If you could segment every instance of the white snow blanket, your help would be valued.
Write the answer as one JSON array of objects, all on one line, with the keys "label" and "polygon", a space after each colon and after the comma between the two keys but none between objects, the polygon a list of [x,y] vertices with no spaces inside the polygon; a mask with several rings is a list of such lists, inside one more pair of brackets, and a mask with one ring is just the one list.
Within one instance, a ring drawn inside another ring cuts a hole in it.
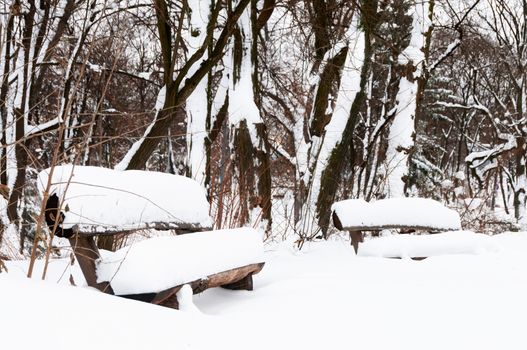
[{"label": "white snow blanket", "polygon": [[399,258],[428,257],[444,255],[459,254],[471,254],[494,253],[499,251],[499,245],[487,235],[474,233],[469,231],[454,231],[437,234],[422,235],[399,234],[377,238],[365,241],[361,246],[358,252],[358,256],[371,256],[376,257]]},{"label": "white snow blanket", "polygon": [[364,199],[350,199],[334,203],[332,209],[338,217],[344,229],[375,229],[405,227],[415,227],[432,228],[440,230],[461,230],[461,224],[459,214],[455,211],[447,208],[435,200],[422,198],[390,198],[367,203]]},{"label": "white snow blanket", "polygon": [[252,264],[263,262],[263,243],[261,233],[251,228],[239,228],[195,233],[169,237],[158,237],[145,240],[124,248],[113,253],[107,252],[97,263],[97,270],[98,282],[109,281],[115,293],[119,295],[158,292],[217,273]]},{"label": "white snow blanket", "polygon": [[[204,188],[192,179],[181,176],[164,173],[132,170],[120,171],[98,167],[65,165],[54,167],[51,179],[50,195],[56,194],[62,203],[61,209],[65,216],[62,226],[66,229],[73,228],[75,232],[88,233],[107,233],[148,228],[166,229],[171,228],[210,228],[212,223],[209,213],[209,206]],[[51,168],[39,172],[38,179],[39,192],[42,196],[47,186]]]},{"label": "white snow blanket", "polygon": [[[47,270],[47,281],[40,281],[45,259],[36,260],[33,281],[26,278],[29,261],[5,261],[10,273],[0,273],[0,348],[7,350],[16,349],[91,350],[100,348],[114,350],[207,350],[216,349],[247,350],[249,343],[251,350],[289,349],[312,350],[382,349],[405,350],[527,350],[525,327],[527,319],[527,232],[493,235],[489,239],[500,246],[500,251],[492,254],[446,255],[417,262],[407,259],[357,258],[347,241],[336,239],[306,243],[299,253],[291,240],[266,247],[266,267],[256,280],[254,292],[232,291],[216,288],[194,296],[192,302],[201,313],[173,309],[113,296],[92,289],[68,286],[71,272],[78,287],[86,285],[78,264],[71,265],[68,258],[51,260]],[[40,314],[42,321],[32,327],[29,336],[27,326]],[[317,324],[317,331],[307,331]]]}]

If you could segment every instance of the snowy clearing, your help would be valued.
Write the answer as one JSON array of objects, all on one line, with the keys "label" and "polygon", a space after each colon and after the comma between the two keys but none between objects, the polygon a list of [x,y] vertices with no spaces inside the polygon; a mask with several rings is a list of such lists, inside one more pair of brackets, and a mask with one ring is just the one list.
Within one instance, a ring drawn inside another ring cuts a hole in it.
[{"label": "snowy clearing", "polygon": [[[112,349],[267,349],[495,349],[526,349],[527,343],[523,330],[527,316],[527,253],[527,233],[507,233],[488,238],[496,247],[495,251],[469,255],[444,255],[421,260],[356,257],[348,242],[336,240],[309,244],[300,252],[294,251],[284,244],[268,249],[265,254],[266,266],[254,279],[255,291],[232,291],[216,288],[194,296],[194,304],[184,305],[186,311],[179,311],[106,295],[87,288],[77,288],[54,284],[59,280],[66,285],[71,271],[77,284],[83,283],[76,266],[69,268],[67,259],[51,261],[48,282],[30,281],[23,278],[28,262],[8,262],[9,274],[0,274],[0,288],[4,297],[0,299],[2,344],[7,348],[15,348],[92,349],[97,346]],[[37,263],[35,277],[43,267]],[[32,337],[25,336],[29,326]]]}]

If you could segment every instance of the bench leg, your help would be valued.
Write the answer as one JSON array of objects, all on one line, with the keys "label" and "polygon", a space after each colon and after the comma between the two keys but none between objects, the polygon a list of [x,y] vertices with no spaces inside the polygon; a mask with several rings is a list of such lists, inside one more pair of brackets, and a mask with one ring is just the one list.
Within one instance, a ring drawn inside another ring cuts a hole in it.
[{"label": "bench leg", "polygon": [[359,243],[363,242],[363,236],[362,231],[350,231],[349,234],[350,234],[351,242],[354,248],[355,253],[357,254],[358,252]]},{"label": "bench leg", "polygon": [[92,237],[76,236],[69,238],[70,244],[75,254],[77,260],[86,280],[88,285],[108,294],[114,294],[109,282],[97,283],[95,261],[100,258],[100,255],[97,247]]},{"label": "bench leg", "polygon": [[175,309],[179,309],[179,304],[177,298],[177,293],[174,293],[167,298],[163,300],[163,301],[157,304],[158,305]]},{"label": "bench leg", "polygon": [[222,285],[221,287],[232,290],[243,290],[252,291],[253,289],[253,282],[252,273],[238,281],[228,284]]}]

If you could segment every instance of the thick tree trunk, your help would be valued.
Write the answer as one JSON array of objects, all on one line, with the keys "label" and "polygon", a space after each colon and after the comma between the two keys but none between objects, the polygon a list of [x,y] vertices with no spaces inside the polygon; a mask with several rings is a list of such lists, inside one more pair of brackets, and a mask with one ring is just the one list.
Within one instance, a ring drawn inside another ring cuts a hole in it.
[{"label": "thick tree trunk", "polygon": [[366,96],[366,86],[369,76],[372,52],[371,39],[370,35],[375,25],[375,16],[377,9],[377,1],[363,1],[362,6],[362,14],[356,14],[349,30],[349,37],[351,41],[348,46],[347,58],[341,78],[339,92],[334,112],[329,123],[325,128],[325,133],[321,143],[310,187],[310,202],[313,207],[316,203],[316,212],[317,224],[326,237],[330,220],[331,207],[341,182],[342,173],[346,165],[353,166],[354,160],[353,134],[359,118],[359,113]]},{"label": "thick tree trunk", "polygon": [[424,89],[425,67],[428,49],[432,14],[433,8],[428,1],[417,2],[412,10],[413,19],[410,42],[407,48],[399,55],[398,60],[401,77],[396,98],[395,116],[388,136],[387,163],[388,173],[387,182],[388,194],[392,197],[401,197],[406,194],[409,181],[409,161],[414,150],[415,140],[415,122],[417,113],[420,107],[421,96]]},{"label": "thick tree trunk", "polygon": [[15,179],[11,194],[8,201],[7,213],[10,221],[17,224],[19,220],[18,205],[23,195],[26,179],[27,160],[25,134],[25,126],[27,122],[27,107],[32,107],[27,105],[28,99],[30,95],[32,81],[29,81],[30,74],[30,70],[34,63],[33,60],[35,47],[32,47],[33,43],[36,9],[34,2],[30,1],[29,11],[24,16],[24,28],[22,32],[22,42],[23,54],[19,54],[19,58],[23,58],[24,66],[18,68],[22,70],[18,72],[18,88],[17,95],[20,94],[15,101],[13,110],[15,118],[15,129],[14,131],[16,143],[15,148],[16,168],[17,167]]},{"label": "thick tree trunk", "polygon": [[256,20],[255,11],[256,11],[255,0],[252,0],[254,5],[241,16],[238,29],[234,36],[234,41],[232,47],[232,69],[229,93],[228,121],[233,134],[232,149],[234,156],[234,164],[233,193],[237,193],[239,197],[239,205],[237,218],[240,225],[249,224],[253,226],[259,225],[267,231],[271,229],[271,180],[269,156],[269,147],[265,125],[261,117],[257,103],[257,74],[256,70],[257,60],[257,53],[255,49],[258,37],[254,28]]}]

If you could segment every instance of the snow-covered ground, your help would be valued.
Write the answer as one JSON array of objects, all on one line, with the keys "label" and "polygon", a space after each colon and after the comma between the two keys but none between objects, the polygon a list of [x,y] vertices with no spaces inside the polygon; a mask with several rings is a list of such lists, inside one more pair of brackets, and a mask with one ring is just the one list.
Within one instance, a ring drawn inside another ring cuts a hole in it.
[{"label": "snow-covered ground", "polygon": [[[0,348],[5,349],[42,348],[47,349],[166,349],[449,349],[527,349],[524,329],[527,319],[527,233],[506,233],[489,238],[497,249],[476,251],[472,254],[444,255],[432,257],[422,261],[368,257],[356,257],[348,242],[336,240],[309,244],[300,251],[295,251],[286,244],[267,248],[265,255],[267,263],[262,272],[254,277],[255,290],[251,292],[214,289],[193,297],[195,306],[183,303],[184,312],[110,296],[90,289],[67,286],[70,274],[79,286],[83,281],[76,267],[69,267],[66,260],[52,261],[47,281],[31,281],[24,278],[27,262],[8,262],[9,274],[0,273]],[[37,265],[35,276],[39,276],[41,265]]]}]

